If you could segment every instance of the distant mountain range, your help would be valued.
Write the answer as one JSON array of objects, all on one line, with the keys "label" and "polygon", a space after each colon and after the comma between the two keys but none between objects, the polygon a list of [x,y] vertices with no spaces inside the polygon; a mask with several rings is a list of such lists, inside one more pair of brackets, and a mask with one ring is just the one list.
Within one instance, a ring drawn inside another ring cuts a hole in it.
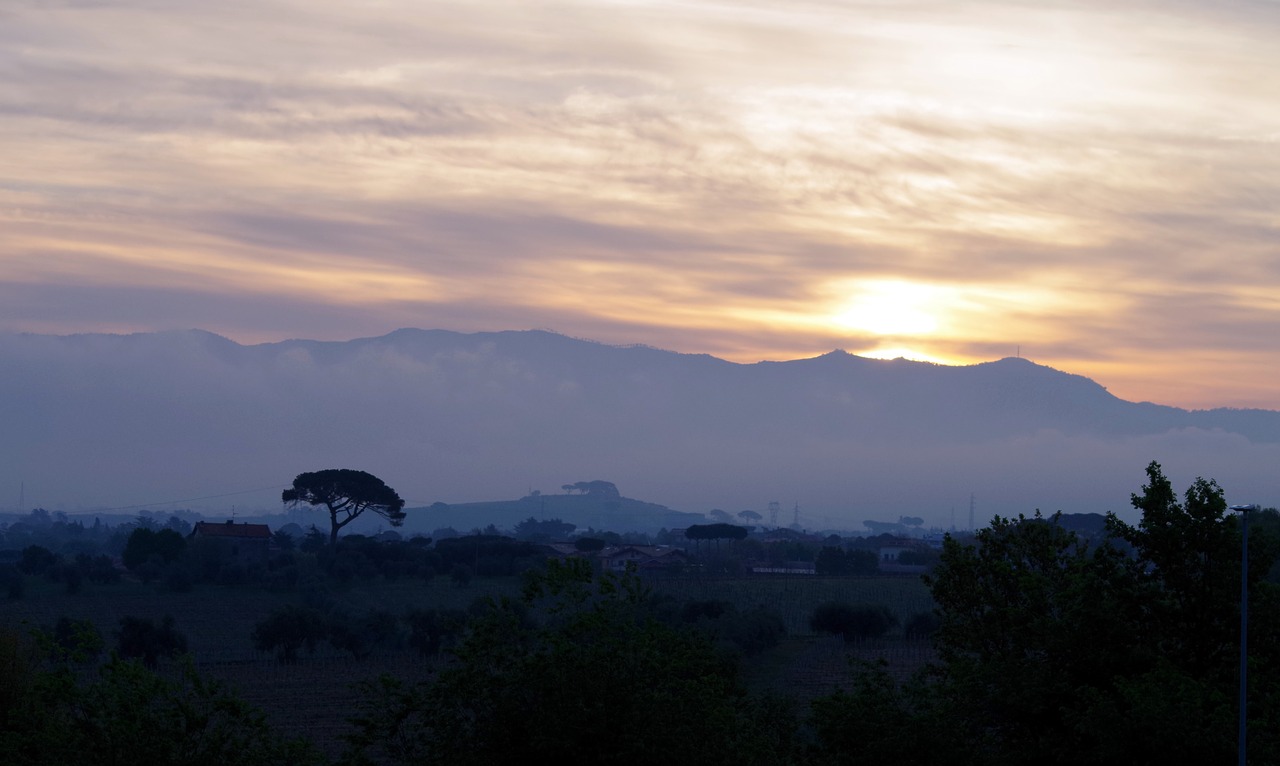
[{"label": "distant mountain range", "polygon": [[774,500],[780,523],[815,528],[861,528],[861,520],[921,516],[931,525],[967,527],[972,504],[977,522],[1033,509],[1125,513],[1147,462],[1158,459],[1182,489],[1198,474],[1219,479],[1233,501],[1276,505],[1275,471],[1280,462],[1280,411],[1223,409],[1196,411],[1120,400],[1088,379],[1015,358],[963,367],[861,358],[838,350],[812,359],[744,364],[638,346],[614,347],[539,331],[462,334],[444,331],[400,330],[382,337],[339,342],[298,340],[247,346],[201,331],[121,335],[0,335],[0,510],[26,502],[69,511],[178,501],[177,508],[278,508],[279,492],[298,472],[333,467],[361,468],[382,477],[414,506],[520,497],[580,480],[612,480],[626,495],[685,512],[767,510]]}]

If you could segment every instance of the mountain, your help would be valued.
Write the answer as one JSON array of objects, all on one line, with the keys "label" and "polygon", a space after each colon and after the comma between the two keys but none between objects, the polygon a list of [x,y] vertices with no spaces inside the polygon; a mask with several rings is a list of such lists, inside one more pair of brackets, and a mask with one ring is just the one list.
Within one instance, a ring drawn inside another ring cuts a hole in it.
[{"label": "mountain", "polygon": [[960,367],[862,358],[838,350],[811,359],[745,364],[639,346],[614,347],[539,331],[464,334],[410,329],[341,343],[300,340],[245,346],[203,331],[116,335],[0,335],[0,510],[19,499],[69,511],[178,501],[181,508],[278,507],[279,491],[299,472],[334,467],[360,468],[382,477],[413,506],[518,497],[584,479],[612,480],[627,495],[681,511],[767,509],[770,500],[781,504],[780,523],[861,528],[861,520],[921,516],[930,524],[967,526],[971,495],[981,524],[992,515],[1034,511],[1125,512],[1152,459],[1184,487],[1198,474],[1219,479],[1233,502],[1276,504],[1272,474],[1280,456],[1280,411],[1224,409],[1197,411],[1119,400],[1093,381],[1016,358]]}]

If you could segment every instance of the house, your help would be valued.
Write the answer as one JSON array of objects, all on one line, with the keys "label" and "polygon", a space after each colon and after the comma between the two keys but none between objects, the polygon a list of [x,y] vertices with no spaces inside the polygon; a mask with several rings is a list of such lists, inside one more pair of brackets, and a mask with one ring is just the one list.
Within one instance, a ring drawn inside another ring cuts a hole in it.
[{"label": "house", "polygon": [[207,522],[197,522],[189,538],[192,542],[207,541],[218,548],[228,563],[238,563],[247,565],[258,564],[265,565],[269,559],[271,535],[268,525],[247,523],[237,524],[229,520],[222,524]]},{"label": "house", "polygon": [[690,559],[687,553],[681,549],[669,546],[627,545],[608,547],[600,551],[598,557],[604,571],[625,571],[629,565],[634,565],[639,572],[668,571],[681,568],[689,563]]},{"label": "house", "polygon": [[918,561],[918,557],[907,557],[914,563],[903,563],[902,558],[904,553],[916,553],[929,550],[928,543],[919,540],[907,538],[901,538],[887,541],[879,546],[878,552],[879,562],[879,571],[888,573],[911,574],[925,573],[928,567],[923,564],[913,562]]}]

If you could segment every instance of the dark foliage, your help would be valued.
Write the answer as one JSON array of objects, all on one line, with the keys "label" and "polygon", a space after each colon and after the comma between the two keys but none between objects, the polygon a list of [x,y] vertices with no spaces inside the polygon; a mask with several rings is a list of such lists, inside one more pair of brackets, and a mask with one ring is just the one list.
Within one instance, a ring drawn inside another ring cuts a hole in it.
[{"label": "dark foliage", "polygon": [[[1114,539],[1091,545],[1049,518],[997,519],[967,547],[949,540],[930,582],[943,622],[934,636],[942,659],[936,698],[950,701],[950,724],[962,735],[973,761],[989,764],[1162,763],[1230,762],[1235,756],[1240,570],[1240,539],[1237,519],[1228,516],[1220,488],[1212,481],[1196,480],[1181,503],[1156,463],[1147,467],[1148,482],[1132,500],[1143,516],[1137,528],[1109,518]],[[1274,563],[1265,553],[1272,543],[1264,538],[1250,559],[1251,611],[1250,666],[1275,670],[1280,657],[1276,589],[1261,579]],[[1280,763],[1280,685],[1273,673],[1259,672],[1250,675],[1250,762]]]},{"label": "dark foliage", "polygon": [[324,615],[316,609],[289,605],[276,610],[263,621],[256,625],[250,637],[256,649],[263,651],[276,651],[280,660],[289,663],[296,662],[299,650],[304,647],[310,652],[314,652],[317,643],[329,635]]},{"label": "dark foliage", "polygon": [[21,559],[17,566],[21,572],[28,575],[37,576],[45,574],[58,563],[58,558],[53,552],[41,546],[33,545],[23,549]]},{"label": "dark foliage", "polygon": [[127,569],[134,571],[149,563],[153,563],[157,569],[177,559],[182,554],[187,541],[176,531],[168,528],[155,531],[145,527],[139,527],[130,534],[122,555],[123,562]]},{"label": "dark foliage", "polygon": [[816,632],[830,633],[842,636],[847,641],[866,638],[876,638],[882,636],[896,624],[896,619],[886,606],[879,604],[862,604],[854,605],[838,602],[827,602],[816,607],[810,621],[810,628]]},{"label": "dark foliage", "polygon": [[456,649],[457,661],[442,671],[434,682],[412,685],[387,677],[365,685],[366,701],[358,718],[347,763],[480,764],[547,761],[583,763],[658,761],[712,764],[777,762],[777,747],[789,747],[789,732],[749,718],[755,710],[737,684],[735,668],[718,654],[711,643],[697,633],[668,627],[644,616],[647,596],[634,580],[605,576],[596,582],[584,561],[562,564],[551,561],[546,575],[531,576],[524,600],[549,616],[544,626],[530,625],[508,601],[494,602],[484,615],[473,618],[465,638]]},{"label": "dark foliage", "polygon": [[120,656],[126,659],[140,659],[148,667],[154,667],[161,657],[174,657],[185,652],[187,648],[187,639],[176,630],[173,617],[165,614],[159,626],[147,619],[130,616],[121,617],[120,627],[117,633],[117,650]]},{"label": "dark foliage", "polygon": [[0,636],[6,674],[0,695],[0,747],[5,763],[14,766],[136,766],[140,764],[185,764],[206,766],[274,766],[278,764],[314,764],[322,760],[309,744],[281,739],[272,732],[261,713],[247,705],[220,683],[201,677],[187,664],[178,680],[161,678],[138,663],[115,658],[103,666],[95,679],[84,681],[63,664],[47,670],[37,668],[35,654],[24,651],[8,637]]}]

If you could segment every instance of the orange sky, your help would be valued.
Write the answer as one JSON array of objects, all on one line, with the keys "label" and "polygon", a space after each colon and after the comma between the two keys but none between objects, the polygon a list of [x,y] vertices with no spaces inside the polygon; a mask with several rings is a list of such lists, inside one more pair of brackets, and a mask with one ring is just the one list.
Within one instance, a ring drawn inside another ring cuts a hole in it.
[{"label": "orange sky", "polygon": [[202,327],[246,343],[294,337],[345,339],[407,326],[467,330],[543,328],[612,343],[638,343],[747,361],[808,357],[831,349],[963,364],[1020,354],[1041,363],[1094,378],[1120,397],[1189,407],[1252,406],[1280,409],[1280,389],[1271,376],[1280,345],[1280,13],[1277,3],[1060,2],[489,2],[230,0],[218,3],[119,1],[102,6],[17,1],[0,9],[0,331],[61,333]]}]

